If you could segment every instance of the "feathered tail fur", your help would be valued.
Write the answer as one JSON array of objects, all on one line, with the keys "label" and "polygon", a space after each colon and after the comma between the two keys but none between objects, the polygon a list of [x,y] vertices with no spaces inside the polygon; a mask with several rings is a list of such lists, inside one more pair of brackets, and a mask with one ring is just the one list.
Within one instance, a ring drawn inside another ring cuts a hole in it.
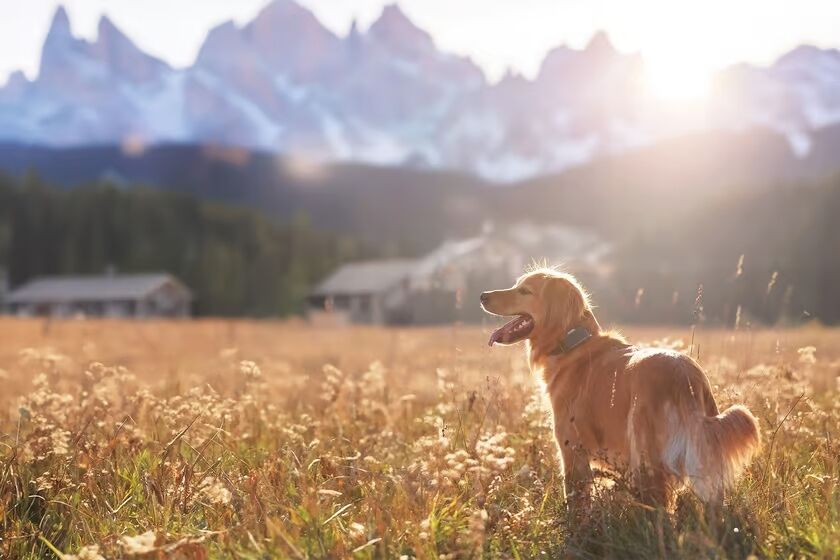
[{"label": "feathered tail fur", "polygon": [[761,443],[759,427],[756,419],[748,409],[736,404],[716,416],[696,415],[686,423],[681,423],[669,441],[666,462],[678,475],[682,475],[687,483],[704,502],[722,499],[724,490],[732,485],[757,452]]}]

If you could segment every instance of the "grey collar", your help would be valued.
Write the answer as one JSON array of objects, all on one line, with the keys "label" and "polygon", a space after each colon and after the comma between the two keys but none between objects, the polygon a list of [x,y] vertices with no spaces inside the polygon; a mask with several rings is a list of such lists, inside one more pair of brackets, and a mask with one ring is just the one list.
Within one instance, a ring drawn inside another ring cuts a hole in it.
[{"label": "grey collar", "polygon": [[592,333],[585,327],[580,326],[571,329],[566,334],[555,349],[551,354],[552,355],[567,353],[588,340],[592,337]]}]

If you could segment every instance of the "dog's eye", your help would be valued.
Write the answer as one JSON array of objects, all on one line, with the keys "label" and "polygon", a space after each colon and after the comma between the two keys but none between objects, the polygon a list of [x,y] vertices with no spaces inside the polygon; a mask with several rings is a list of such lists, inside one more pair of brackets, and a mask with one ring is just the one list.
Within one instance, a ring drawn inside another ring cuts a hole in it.
[{"label": "dog's eye", "polygon": [[517,290],[519,294],[524,295],[529,295],[532,293],[528,288],[524,287],[521,287]]}]

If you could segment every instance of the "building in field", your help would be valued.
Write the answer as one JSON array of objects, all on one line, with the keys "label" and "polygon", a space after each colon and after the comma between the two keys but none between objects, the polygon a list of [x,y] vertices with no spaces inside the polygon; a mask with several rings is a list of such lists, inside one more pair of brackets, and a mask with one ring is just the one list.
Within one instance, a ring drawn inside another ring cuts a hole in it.
[{"label": "building in field", "polygon": [[534,261],[545,260],[550,263],[563,263],[564,268],[578,275],[592,287],[609,273],[605,258],[610,247],[593,234],[575,228],[522,224],[496,231],[488,230],[478,237],[446,242],[425,256],[415,259],[397,259],[349,263],[339,268],[312,291],[309,297],[309,317],[314,322],[369,324],[440,324],[455,321],[480,321],[486,317],[477,302],[481,291],[509,286]]},{"label": "building in field", "polygon": [[404,314],[411,273],[416,265],[416,261],[409,259],[392,259],[390,260],[364,261],[345,264],[319,284],[309,295],[309,315],[311,320],[330,319],[334,321],[367,324],[401,323],[406,321]]},{"label": "building in field", "polygon": [[3,304],[7,313],[19,316],[136,318],[159,317],[181,318],[190,316],[193,297],[189,288],[172,275],[165,273],[149,274],[111,274],[88,276],[57,276],[36,278],[10,291],[6,296]]}]

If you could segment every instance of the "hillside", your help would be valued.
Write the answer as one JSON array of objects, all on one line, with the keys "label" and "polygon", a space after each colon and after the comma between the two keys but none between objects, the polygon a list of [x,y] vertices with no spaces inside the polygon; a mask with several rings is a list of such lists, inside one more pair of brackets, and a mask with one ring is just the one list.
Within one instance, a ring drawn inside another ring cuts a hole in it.
[{"label": "hillside", "polygon": [[146,184],[163,190],[260,209],[270,216],[287,219],[303,212],[320,229],[354,233],[373,241],[394,245],[392,250],[400,252],[425,250],[437,244],[443,236],[473,233],[485,215],[487,206],[481,195],[492,194],[487,183],[465,174],[348,164],[317,166],[262,152],[193,146],[162,146],[152,148],[140,154],[129,154],[117,147],[96,147],[61,149],[0,145],[0,168],[18,177],[30,168],[49,181],[69,188],[79,184],[105,179],[118,184]]},{"label": "hillside", "polygon": [[783,138],[770,132],[709,133],[686,136],[548,176],[502,187],[464,173],[358,164],[315,165],[299,159],[240,149],[169,144],[136,152],[113,146],[64,149],[0,144],[0,168],[18,177],[31,168],[48,181],[70,188],[78,184],[104,179],[119,184],[144,184],[165,190],[259,209],[274,217],[287,219],[304,212],[318,228],[352,234],[387,246],[391,253],[415,253],[429,249],[448,237],[459,237],[477,232],[488,220],[500,224],[524,220],[567,223],[598,230],[609,236],[622,235],[650,226],[652,215],[657,221],[678,219],[718,193],[753,189],[766,190],[782,184],[812,180],[815,166],[823,172],[840,169],[830,156],[837,133],[818,138],[812,152],[817,161],[812,165],[795,157]]}]

